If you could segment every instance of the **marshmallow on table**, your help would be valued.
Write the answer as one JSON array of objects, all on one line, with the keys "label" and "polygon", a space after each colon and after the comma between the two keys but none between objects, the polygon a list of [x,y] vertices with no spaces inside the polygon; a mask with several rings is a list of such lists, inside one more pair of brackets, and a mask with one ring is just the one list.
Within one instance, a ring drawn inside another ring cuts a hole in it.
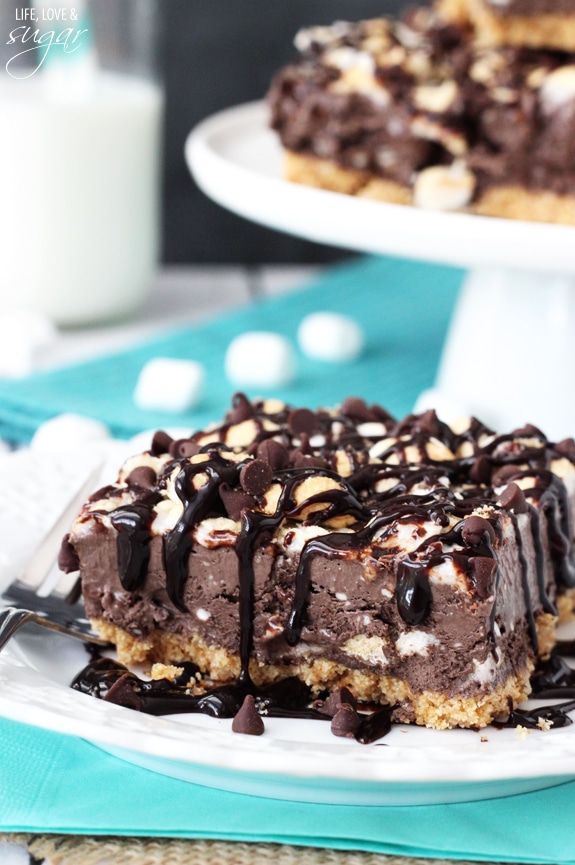
[{"label": "marshmallow on table", "polygon": [[174,413],[184,412],[194,407],[200,398],[204,379],[204,367],[199,363],[191,360],[156,357],[147,362],[140,372],[133,396],[134,403],[142,410],[159,410]]},{"label": "marshmallow on table", "polygon": [[100,421],[82,415],[71,413],[62,413],[41,424],[36,431],[29,446],[33,451],[46,453],[74,449],[80,446],[104,441],[111,437],[108,427]]},{"label": "marshmallow on table", "polygon": [[296,370],[295,352],[289,340],[279,334],[265,331],[250,331],[240,335],[230,342],[225,357],[225,372],[229,380],[236,385],[271,388],[286,385],[294,379]]},{"label": "marshmallow on table", "polygon": [[310,358],[332,362],[349,362],[359,357],[364,347],[364,335],[361,327],[355,319],[339,313],[324,311],[308,314],[302,321],[298,329],[297,338],[302,352]]},{"label": "marshmallow on table", "polygon": [[0,315],[0,378],[19,378],[28,375],[34,371],[39,353],[55,341],[57,337],[57,331],[51,320],[41,314],[26,310],[14,310]]}]

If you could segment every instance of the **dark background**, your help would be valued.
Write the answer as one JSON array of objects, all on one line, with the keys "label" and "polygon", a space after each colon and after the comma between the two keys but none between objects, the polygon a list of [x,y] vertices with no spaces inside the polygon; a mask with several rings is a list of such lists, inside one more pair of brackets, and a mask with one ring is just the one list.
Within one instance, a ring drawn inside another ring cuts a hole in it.
[{"label": "dark background", "polygon": [[296,56],[292,38],[300,27],[393,14],[406,5],[405,0],[160,0],[160,23],[163,41],[163,75],[166,91],[166,114],[164,168],[164,231],[163,260],[168,263],[196,262],[217,263],[325,262],[345,256],[344,251],[311,243],[258,226],[230,213],[208,199],[195,185],[184,162],[183,149],[186,137],[196,123],[215,112],[230,106],[264,97],[273,74]]}]

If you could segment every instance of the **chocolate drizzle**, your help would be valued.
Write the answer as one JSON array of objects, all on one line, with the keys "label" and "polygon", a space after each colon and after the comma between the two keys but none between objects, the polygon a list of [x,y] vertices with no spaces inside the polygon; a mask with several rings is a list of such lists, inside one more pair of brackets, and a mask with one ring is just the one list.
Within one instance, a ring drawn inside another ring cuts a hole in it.
[{"label": "chocolate drizzle", "polygon": [[238,538],[235,548],[239,566],[239,591],[240,643],[240,661],[241,667],[239,679],[240,683],[250,683],[249,664],[252,648],[253,628],[254,574],[253,561],[256,546],[266,532],[273,532],[277,526],[280,519],[277,514],[270,516],[252,511],[244,510],[242,514],[242,529]]},{"label": "chocolate drizzle", "polygon": [[254,696],[257,711],[271,717],[293,717],[311,720],[329,720],[329,716],[313,708],[311,689],[298,680],[290,678],[263,688],[256,688],[248,677],[233,684],[212,687],[199,694],[192,694],[188,682],[194,679],[192,665],[178,665],[185,667],[184,672],[173,681],[162,679],[148,681],[139,677],[125,666],[111,659],[98,657],[80,671],[71,684],[72,688],[88,695],[157,716],[182,713],[203,714],[219,718],[232,718],[238,713],[247,695]]},{"label": "chocolate drizzle", "polygon": [[428,615],[431,607],[432,599],[430,585],[421,563],[411,561],[407,558],[399,564],[396,591],[396,600],[399,613],[404,621],[409,625],[416,626],[422,623]]},{"label": "chocolate drizzle", "polygon": [[127,591],[137,591],[145,579],[148,567],[150,552],[149,548],[151,539],[150,528],[153,516],[150,507],[145,504],[134,503],[116,508],[110,516],[112,524],[117,531],[117,547],[118,571],[123,588]]}]

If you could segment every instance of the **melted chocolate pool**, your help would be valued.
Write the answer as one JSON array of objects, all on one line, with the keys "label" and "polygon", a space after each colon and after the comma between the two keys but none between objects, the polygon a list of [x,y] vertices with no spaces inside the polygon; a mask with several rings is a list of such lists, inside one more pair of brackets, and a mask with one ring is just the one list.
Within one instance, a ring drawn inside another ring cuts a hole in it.
[{"label": "melted chocolate pool", "polygon": [[[199,713],[218,718],[234,718],[248,694],[253,695],[257,711],[263,716],[329,721],[331,716],[317,709],[311,689],[298,679],[292,677],[263,688],[256,687],[248,676],[240,676],[236,683],[209,688],[203,693],[193,696],[187,684],[200,672],[193,663],[181,663],[177,665],[183,671],[172,681],[165,679],[148,681],[139,677],[125,666],[109,658],[100,657],[94,652],[95,657],[73,680],[71,687],[88,695],[153,715],[188,713]],[[534,709],[510,709],[508,717],[495,724],[496,728],[522,726],[529,729],[561,728],[574,723],[567,713],[575,711],[575,671],[557,653],[550,660],[540,662],[531,680],[533,699],[564,700],[557,704],[544,705]],[[384,706],[373,711],[359,704],[361,723],[353,736],[360,744],[370,744],[386,736],[392,730],[394,706]],[[570,643],[564,645],[570,653],[573,647]]]}]

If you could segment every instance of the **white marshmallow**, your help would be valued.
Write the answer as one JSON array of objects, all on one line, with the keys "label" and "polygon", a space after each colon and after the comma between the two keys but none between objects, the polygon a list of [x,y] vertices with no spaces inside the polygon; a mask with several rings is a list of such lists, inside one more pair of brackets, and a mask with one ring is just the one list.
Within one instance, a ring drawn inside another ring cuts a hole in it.
[{"label": "white marshmallow", "polygon": [[250,331],[242,334],[232,340],[228,347],[225,358],[225,371],[229,380],[236,385],[271,388],[286,385],[294,379],[296,370],[295,353],[291,344],[287,339],[279,334],[263,331]]},{"label": "white marshmallow", "polygon": [[192,409],[197,404],[202,391],[205,374],[204,368],[200,363],[188,360],[157,357],[147,362],[141,370],[133,395],[134,403],[142,410],[158,410],[175,413]]},{"label": "white marshmallow", "polygon": [[82,415],[71,413],[64,413],[54,417],[40,425],[31,440],[30,447],[33,451],[45,453],[64,451],[70,450],[86,444],[104,441],[110,438],[110,432],[105,424],[97,420]]},{"label": "white marshmallow", "polygon": [[446,211],[457,210],[466,206],[472,199],[476,184],[475,176],[460,163],[454,163],[450,166],[433,166],[423,169],[417,176],[413,187],[414,202],[415,206],[427,209]]},{"label": "white marshmallow", "polygon": [[365,341],[362,329],[356,320],[348,316],[333,312],[315,312],[305,317],[299,326],[297,336],[299,345],[303,353],[310,358],[333,362],[345,362],[358,358],[363,350]]},{"label": "white marshmallow", "polygon": [[57,330],[49,319],[42,314],[24,310],[15,310],[0,315],[0,378],[18,378],[28,375],[33,372],[37,364],[39,354],[57,339]]},{"label": "white marshmallow", "polygon": [[544,109],[548,112],[552,112],[567,103],[575,100],[575,65],[565,65],[558,68],[546,75],[541,86],[540,94]]}]

